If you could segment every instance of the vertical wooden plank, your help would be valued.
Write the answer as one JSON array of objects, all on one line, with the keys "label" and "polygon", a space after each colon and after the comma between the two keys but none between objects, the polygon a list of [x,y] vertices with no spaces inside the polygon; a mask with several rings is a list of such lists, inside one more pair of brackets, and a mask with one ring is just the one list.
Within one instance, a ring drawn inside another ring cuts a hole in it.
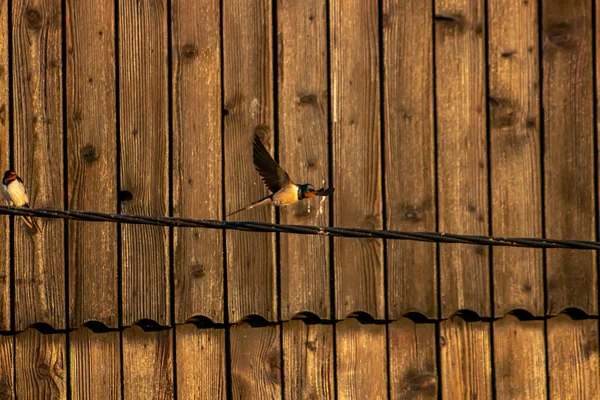
[{"label": "vertical wooden plank", "polygon": [[0,398],[5,399],[15,399],[15,389],[14,374],[15,370],[14,359],[14,342],[15,337],[12,335],[8,336],[0,336]]},{"label": "vertical wooden plank", "polygon": [[225,399],[227,395],[226,385],[225,346],[225,329],[199,329],[192,324],[176,325],[176,342],[177,358],[176,365],[177,387],[177,394],[179,398],[189,398],[210,400],[215,399]]},{"label": "vertical wooden plank", "polygon": [[[8,17],[10,11],[8,8],[8,0],[0,0],[0,144],[0,165],[8,165],[10,148],[9,145],[9,135],[10,123],[9,119],[10,111],[10,104],[9,100],[10,92],[8,76],[10,67],[9,50],[10,43],[8,39],[9,30]],[[5,238],[2,242],[0,249],[2,256],[0,263],[0,330],[10,330],[11,311],[10,300],[10,256],[10,235],[9,216],[2,216],[0,219],[0,232],[3,232]]]},{"label": "vertical wooden plank", "polygon": [[[538,40],[538,9],[536,1],[512,2],[491,1],[488,8],[489,30],[488,60],[489,64],[490,153],[491,163],[492,211],[492,231],[495,236],[542,237],[540,134]],[[542,250],[498,247],[493,252],[494,315],[501,316],[515,309],[522,309],[539,316],[544,314]]]},{"label": "vertical wooden plank", "polygon": [[[294,180],[299,183],[309,182],[317,187],[328,187],[329,158],[328,153],[327,31],[326,0],[297,1],[291,0],[279,0],[277,5],[278,19],[278,36],[279,126],[280,132],[279,147],[280,161]],[[298,312],[309,311],[325,319],[330,318],[330,292],[329,241],[328,237],[297,235],[280,235],[281,255],[281,320],[289,320]],[[288,224],[329,225],[329,202],[324,197],[300,202],[281,212],[281,223]]]},{"label": "vertical wooden plank", "polygon": [[554,318],[547,320],[547,348],[549,383],[549,398],[572,399],[579,399],[596,398],[600,390],[600,361],[598,329],[598,321],[590,319],[582,320],[572,320],[568,315],[562,314]]},{"label": "vertical wooden plank", "polygon": [[388,329],[390,365],[390,398],[395,399],[412,399],[416,398],[429,399],[435,399],[438,395],[438,380],[436,354],[436,338],[435,325],[422,323],[417,324],[406,318],[402,318],[390,324]]},{"label": "vertical wooden plank", "polygon": [[[218,0],[197,1],[193,0],[172,1],[173,35],[173,135],[173,210],[175,216],[189,218],[222,219],[221,91],[220,48],[220,6]],[[194,316],[202,315],[216,322],[223,322],[223,247],[221,231],[201,229],[174,229],[174,259],[175,323],[181,323]]]},{"label": "vertical wooden plank", "polygon": [[280,338],[280,328],[274,325],[254,328],[247,323],[242,323],[232,327],[230,336],[231,350],[231,374],[233,394],[233,398],[264,399],[279,399],[282,395],[281,391]]},{"label": "vertical wooden plank", "polygon": [[375,324],[362,324],[353,318],[349,318],[336,325],[337,333],[336,337],[337,351],[336,355],[337,365],[338,399],[382,399],[387,398],[387,371],[386,334],[385,325]]},{"label": "vertical wooden plank", "polygon": [[[378,3],[374,1],[352,0],[331,0],[330,5],[331,99],[333,134],[333,184],[336,188],[334,203],[334,226],[356,227],[372,229],[382,228],[382,194],[381,190],[379,64],[378,31]],[[357,311],[365,312],[377,319],[385,319],[385,301],[382,240],[335,238],[334,243],[336,297],[336,317],[341,318]]]},{"label": "vertical wooden plank", "polygon": [[466,322],[460,317],[453,317],[440,323],[441,373],[442,398],[492,398],[491,347],[489,322]]},{"label": "vertical wooden plank", "polygon": [[95,333],[87,328],[83,327],[70,333],[70,385],[73,398],[80,399],[121,399],[121,368],[120,333],[115,331],[100,333]]},{"label": "vertical wooden plank", "polygon": [[[121,189],[130,192],[134,198],[122,203],[122,212],[126,214],[161,216],[168,215],[168,182],[169,178],[168,161],[168,119],[167,28],[166,0],[152,0],[140,1],[119,1],[119,15],[120,99]],[[161,325],[170,324],[169,261],[169,244],[167,228],[127,224],[122,224],[122,255],[123,325],[131,325],[141,319],[151,319]]]},{"label": "vertical wooden plank", "polygon": [[66,358],[65,353],[66,339],[65,334],[42,334],[35,329],[30,328],[16,336],[16,342],[15,346],[16,356],[15,366],[16,372],[16,397],[22,399],[66,399]]},{"label": "vertical wooden plank", "polygon": [[282,330],[283,338],[283,358],[285,385],[285,399],[331,399],[335,398],[334,387],[334,372],[333,367],[334,363],[333,344],[333,325],[317,324],[307,324],[300,320],[293,320],[283,324]]},{"label": "vertical wooden plank", "polygon": [[546,367],[544,329],[544,321],[539,320],[521,321],[513,315],[507,315],[503,319],[495,321],[493,325],[494,333],[494,365],[496,398],[519,399],[539,399],[547,397],[546,378]]},{"label": "vertical wooden plank", "polygon": [[[542,59],[543,77],[544,137],[545,199],[546,236],[559,239],[576,239],[595,240],[594,158],[592,29],[591,0],[575,0],[567,3],[559,0],[551,0],[543,3],[542,12],[543,55]],[[553,315],[567,308],[578,308],[589,314],[596,314],[598,310],[596,260],[596,252],[559,249],[547,251],[547,268],[548,314]]]},{"label": "vertical wooden plank", "polygon": [[124,399],[138,399],[142,398],[151,399],[157,398],[164,399],[171,399],[175,397],[173,386],[172,333],[172,329],[149,332],[145,332],[140,327],[136,326],[124,330],[122,334],[123,346],[122,354],[124,389]]},{"label": "vertical wooden plank", "polygon": [[[116,212],[117,189],[116,184],[116,121],[114,11],[114,2],[95,2],[88,4],[72,0],[68,0],[66,5],[67,49],[67,94],[68,188],[70,209],[112,213]],[[117,225],[110,223],[96,223],[69,221],[69,313],[71,326],[77,327],[90,320],[99,321],[112,328],[118,327],[117,280]]]},{"label": "vertical wooden plank", "polygon": [[[439,231],[444,232],[484,235],[488,233],[487,157],[485,85],[485,17],[483,0],[435,0],[436,75],[437,117]],[[445,319],[460,309],[467,309],[481,316],[490,316],[488,248],[481,246],[474,246],[450,244],[440,246],[440,270],[441,316]]]},{"label": "vertical wooden plank", "polygon": [[[37,208],[64,209],[63,179],[62,84],[61,0],[16,0],[12,2],[13,56],[14,141],[15,169],[24,181],[29,194],[31,206]],[[43,232],[31,235],[20,218],[15,220],[15,330],[22,330],[33,323],[44,322],[56,329],[66,328],[65,305],[64,225],[62,220],[38,219]]]},{"label": "vertical wooden plank", "polygon": [[[433,114],[433,56],[432,1],[385,0],[383,4],[383,19],[385,153],[386,215],[389,230],[436,231],[434,137]],[[388,318],[396,319],[408,312],[418,312],[430,318],[437,318],[437,284],[436,245],[429,243],[397,241],[387,241],[388,282]]]},{"label": "vertical wooden plank", "polygon": [[[229,213],[265,196],[268,192],[254,168],[252,160],[252,140],[255,133],[260,136],[268,149],[272,152],[274,140],[273,117],[273,61],[271,0],[261,0],[249,2],[240,2],[236,0],[224,0],[223,6],[224,100],[225,108],[224,131],[226,210]],[[226,239],[227,245],[228,291],[230,322],[237,322],[247,315],[256,314],[270,321],[277,320],[277,305],[275,253],[275,234],[234,232],[228,230]],[[260,207],[235,215],[234,220],[274,222],[274,211],[269,207]]]}]

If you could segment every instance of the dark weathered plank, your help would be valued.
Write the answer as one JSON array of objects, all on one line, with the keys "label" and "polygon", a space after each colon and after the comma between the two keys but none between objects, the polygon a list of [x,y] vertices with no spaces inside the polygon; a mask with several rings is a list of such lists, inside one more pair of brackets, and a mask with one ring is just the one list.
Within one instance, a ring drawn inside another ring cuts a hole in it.
[{"label": "dark weathered plank", "polygon": [[438,395],[438,377],[436,363],[436,333],[434,324],[415,323],[408,319],[403,318],[390,324],[388,329],[390,365],[390,399],[412,399],[417,398],[428,399],[435,399]]},{"label": "dark weathered plank", "polygon": [[124,391],[124,399],[174,399],[173,376],[172,341],[172,329],[150,332],[145,332],[140,327],[136,326],[124,330],[122,334],[123,346],[122,354]]},{"label": "dark weathered plank", "polygon": [[[374,229],[382,227],[382,201],[380,143],[379,53],[378,42],[378,6],[376,1],[350,0],[331,0],[330,5],[331,99],[333,138],[333,184],[336,188],[334,203],[334,225]],[[336,303],[336,318],[340,319],[356,311],[366,312],[376,319],[384,319],[385,303],[383,256],[383,244],[381,240],[336,238],[334,242]]]},{"label": "dark weathered plank", "polygon": [[488,322],[466,322],[460,317],[452,317],[451,319],[443,321],[440,325],[441,373],[442,398],[491,398],[492,392],[491,354],[490,327]]},{"label": "dark weathered plank", "polygon": [[[389,229],[413,231],[436,231],[434,135],[433,114],[433,70],[432,1],[384,0],[383,7],[384,102],[385,136],[385,172],[387,221]],[[395,319],[408,312],[418,312],[430,318],[437,318],[437,289],[436,245],[430,243],[395,241],[387,241],[388,283],[388,318]]]},{"label": "dark weathered plank", "polygon": [[283,338],[283,358],[285,385],[285,399],[331,399],[335,398],[334,389],[333,325],[315,324],[311,326],[299,320],[294,320],[283,324],[282,330]]},{"label": "dark weathered plank", "polygon": [[[489,5],[489,42],[488,49],[489,77],[490,143],[492,203],[492,231],[493,235],[525,237],[542,237],[540,131],[538,41],[538,9],[536,1],[518,2],[505,2],[491,1]],[[544,315],[542,250],[499,247],[494,250],[493,264],[494,314],[501,316],[514,309],[524,309],[535,315]]]},{"label": "dark weathered plank", "polygon": [[[593,90],[592,28],[592,0],[577,0],[566,2],[559,0],[544,1],[542,8],[542,30],[543,50],[542,61],[543,77],[544,137],[545,199],[546,236],[553,238],[595,240],[595,228]],[[596,253],[592,252],[560,249],[547,251],[547,268],[548,314],[553,315],[566,308],[578,308],[590,314],[597,314],[597,292]]]},{"label": "dark weathered plank", "polygon": [[[328,187],[328,171],[329,167],[328,144],[327,45],[327,27],[326,0],[297,1],[293,0],[279,0],[277,4],[278,20],[278,57],[279,67],[278,80],[279,128],[280,132],[279,145],[280,162],[297,183],[311,182],[317,188]],[[281,235],[280,245],[281,249],[281,320],[289,320],[298,312],[309,311],[323,318],[330,318],[330,293],[329,238],[319,236]],[[329,225],[329,202],[324,197],[302,201],[281,212],[281,222],[289,224]]]},{"label": "dark weathered plank", "polygon": [[496,394],[497,398],[515,399],[519,398],[528,399],[539,399],[546,398],[547,391],[546,384],[546,361],[545,354],[544,321],[537,320],[527,321],[519,321],[514,315],[507,315],[503,319],[495,321],[493,326],[494,332],[494,365]]},{"label": "dark weathered plank", "polygon": [[281,369],[280,328],[276,326],[269,326],[254,328],[245,322],[232,327],[230,339],[231,347],[231,373],[233,398],[264,399],[281,399]]},{"label": "dark weathered plank", "polygon": [[71,395],[77,399],[121,399],[121,367],[120,332],[95,333],[87,328],[83,327],[70,333],[70,379]]},{"label": "dark weathered plank", "polygon": [[15,350],[16,354],[15,368],[16,372],[16,397],[20,399],[66,399],[66,381],[67,377],[66,364],[66,339],[65,334],[42,334],[35,329],[30,328],[16,336]]},{"label": "dark weathered plank", "polygon": [[547,348],[549,383],[548,393],[550,399],[582,399],[595,398],[600,392],[600,361],[598,327],[598,320],[573,320],[564,313],[547,321]]},{"label": "dark weathered plank", "polygon": [[[168,215],[168,112],[167,35],[167,0],[150,0],[142,2],[129,0],[119,2],[119,12],[120,101],[121,189],[132,194],[132,200],[122,202],[122,212],[127,214],[161,216]],[[141,319],[150,319],[162,325],[170,323],[169,260],[168,232],[166,228],[127,224],[121,226],[122,234],[122,253],[123,325],[131,325]]]},{"label": "dark weathered plank", "polygon": [[15,336],[0,336],[0,399],[15,399],[14,367],[14,350]]},{"label": "dark weathered plank", "polygon": [[[221,95],[219,0],[198,1],[194,0],[172,1],[173,107],[173,209],[175,216],[190,218],[222,219],[222,212]],[[216,322],[223,322],[223,236],[221,231],[201,229],[174,229],[175,323],[181,323],[194,316],[202,315]]]},{"label": "dark weathered plank", "polygon": [[[224,109],[225,116],[224,123],[225,190],[226,213],[232,212],[265,196],[268,192],[254,168],[252,160],[252,138],[255,133],[259,134],[269,151],[273,151],[274,136],[273,121],[272,9],[270,0],[261,0],[249,2],[240,2],[236,0],[224,0],[223,5]],[[275,270],[275,234],[227,231],[227,245],[228,291],[230,322],[236,322],[251,314],[257,314],[270,321],[277,320],[277,300]],[[232,216],[234,220],[274,222],[274,211],[267,205]]]},{"label": "dark weathered plank", "polygon": [[177,394],[179,398],[189,398],[210,400],[215,399],[225,399],[227,394],[226,388],[225,343],[225,329],[199,329],[192,324],[185,324],[176,326],[176,349],[177,358],[176,362]]},{"label": "dark weathered plank", "polygon": [[[9,119],[10,109],[10,105],[9,101],[10,91],[8,77],[10,66],[8,32],[9,34],[8,17],[9,12],[8,4],[8,0],[0,0],[0,144],[0,164],[5,166],[9,164],[9,135],[10,123]],[[0,250],[2,257],[0,260],[0,330],[9,330],[11,313],[10,302],[10,241],[9,216],[2,216],[0,219],[0,230],[5,238],[0,246]]]},{"label": "dark weathered plank", "polygon": [[336,337],[337,383],[338,399],[380,399],[387,398],[387,377],[386,332],[385,325],[375,324],[362,324],[353,318],[349,318],[336,325],[337,332]]},{"label": "dark weathered plank", "polygon": [[[116,212],[117,189],[116,182],[116,103],[115,76],[114,3],[108,2],[86,3],[74,0],[68,0],[66,5],[67,49],[67,89],[68,191],[70,209],[112,213]],[[69,311],[70,325],[76,327],[90,320],[99,321],[112,328],[118,327],[117,280],[117,225],[110,223],[96,223],[69,221]]]},{"label": "dark weathered plank", "polygon": [[[24,181],[29,194],[31,206],[37,208],[64,209],[63,179],[62,80],[62,21],[60,0],[16,0],[12,2],[13,56],[12,64],[13,76],[14,124],[14,168]],[[38,220],[43,232],[31,235],[19,217],[15,222],[15,329],[22,330],[33,323],[44,322],[59,330],[66,328],[65,303],[64,225],[62,220]]]},{"label": "dark weathered plank", "polygon": [[[436,77],[438,165],[439,230],[443,232],[484,235],[488,233],[488,199],[485,80],[485,17],[483,0],[435,0]],[[488,249],[486,247],[449,244],[440,246],[440,268],[441,316],[445,318],[461,309],[468,309],[482,316],[490,316]]]}]

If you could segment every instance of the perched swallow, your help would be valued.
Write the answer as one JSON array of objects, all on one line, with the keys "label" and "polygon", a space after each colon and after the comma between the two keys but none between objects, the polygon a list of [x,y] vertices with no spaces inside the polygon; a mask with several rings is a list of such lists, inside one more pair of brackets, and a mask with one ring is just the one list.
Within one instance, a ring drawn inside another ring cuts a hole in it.
[{"label": "perched swallow", "polygon": [[[4,174],[2,182],[2,194],[11,207],[15,206],[29,208],[29,200],[22,180],[13,170],[7,170]],[[25,224],[31,229],[37,231],[41,230],[37,221],[33,220],[31,216],[21,216]]]},{"label": "perched swallow", "polygon": [[323,188],[316,190],[312,184],[295,184],[290,178],[287,172],[277,164],[277,163],[271,156],[257,135],[255,134],[253,148],[253,162],[266,187],[273,193],[245,207],[227,215],[228,217],[242,211],[248,210],[260,205],[271,203],[276,206],[285,206],[293,204],[306,198],[310,198],[315,195],[322,196],[329,196],[334,192],[335,188]]}]

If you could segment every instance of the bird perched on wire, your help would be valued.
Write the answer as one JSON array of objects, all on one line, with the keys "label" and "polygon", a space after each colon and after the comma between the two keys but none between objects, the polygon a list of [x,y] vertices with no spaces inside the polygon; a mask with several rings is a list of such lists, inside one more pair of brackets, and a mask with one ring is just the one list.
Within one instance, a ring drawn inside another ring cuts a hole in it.
[{"label": "bird perched on wire", "polygon": [[[29,208],[29,200],[22,179],[12,170],[7,170],[4,174],[2,181],[2,194],[12,208],[14,206]],[[32,230],[37,231],[41,231],[39,224],[30,216],[21,216],[24,223]]]},{"label": "bird perched on wire", "polygon": [[334,192],[335,188],[323,188],[316,190],[313,185],[308,183],[302,184],[295,184],[290,178],[287,172],[279,166],[269,153],[258,136],[255,134],[253,146],[253,162],[264,183],[272,193],[265,197],[227,215],[227,217],[243,211],[248,210],[261,205],[271,203],[276,206],[285,206],[293,204],[304,199],[313,197],[314,195],[321,196],[329,196]]}]

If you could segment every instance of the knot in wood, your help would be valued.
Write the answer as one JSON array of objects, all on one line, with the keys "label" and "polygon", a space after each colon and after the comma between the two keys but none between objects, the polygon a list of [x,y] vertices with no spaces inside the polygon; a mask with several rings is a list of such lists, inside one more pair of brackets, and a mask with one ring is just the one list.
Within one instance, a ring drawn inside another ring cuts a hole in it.
[{"label": "knot in wood", "polygon": [[192,43],[188,43],[182,46],[182,54],[185,58],[192,59],[196,57],[198,53],[198,50],[196,45]]},{"label": "knot in wood", "polygon": [[302,105],[313,105],[317,103],[317,95],[315,94],[304,94],[299,96],[299,104]]},{"label": "knot in wood", "polygon": [[421,210],[417,209],[409,209],[405,211],[404,215],[405,219],[415,221],[419,221],[423,219],[423,213]]},{"label": "knot in wood", "polygon": [[189,266],[190,272],[193,278],[199,279],[205,277],[206,273],[203,264],[197,263],[196,263]]},{"label": "knot in wood", "polygon": [[574,38],[572,34],[572,29],[569,25],[565,24],[560,24],[549,27],[546,35],[549,41],[553,44],[559,47],[566,47],[573,42]]},{"label": "knot in wood", "polygon": [[27,8],[26,12],[25,13],[26,25],[28,28],[37,30],[41,28],[43,23],[43,20],[41,15],[36,9],[32,8]]},{"label": "knot in wood", "polygon": [[268,125],[259,125],[254,128],[254,134],[258,136],[265,145],[266,146],[268,146],[270,142],[270,133],[271,133],[270,129]]},{"label": "knot in wood", "polygon": [[95,161],[99,158],[99,155],[97,149],[93,146],[94,145],[88,144],[81,149],[81,155],[84,160],[89,163],[91,163]]},{"label": "knot in wood", "polygon": [[492,97],[489,98],[490,110],[490,118],[491,126],[495,128],[505,128],[510,127],[514,125],[516,121],[515,110],[511,103],[508,99]]}]

